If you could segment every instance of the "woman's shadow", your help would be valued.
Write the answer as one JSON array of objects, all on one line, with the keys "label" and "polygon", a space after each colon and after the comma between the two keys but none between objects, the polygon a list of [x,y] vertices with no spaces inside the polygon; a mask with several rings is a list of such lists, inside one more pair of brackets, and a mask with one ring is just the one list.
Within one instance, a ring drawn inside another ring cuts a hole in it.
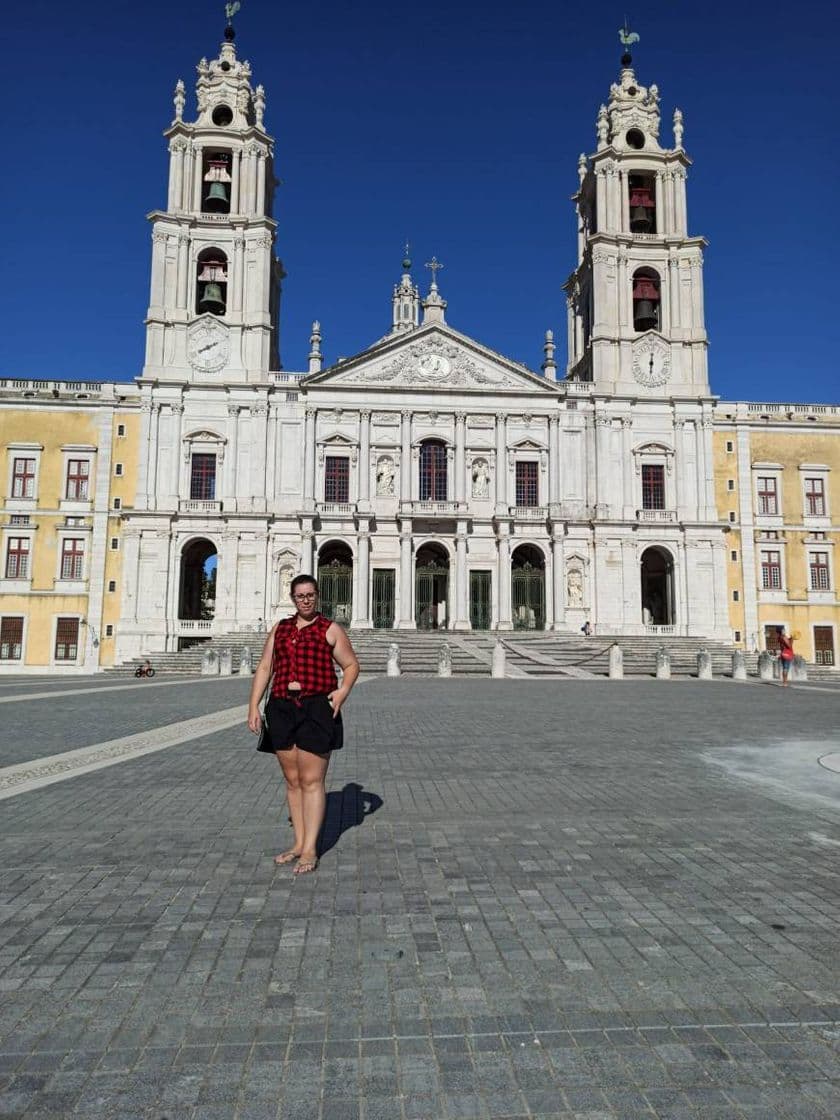
[{"label": "woman's shadow", "polygon": [[327,794],[325,820],[320,834],[318,848],[321,857],[334,846],[345,831],[362,823],[365,817],[372,814],[383,805],[382,797],[365,790],[357,782],[349,782],[339,791],[332,791]]}]

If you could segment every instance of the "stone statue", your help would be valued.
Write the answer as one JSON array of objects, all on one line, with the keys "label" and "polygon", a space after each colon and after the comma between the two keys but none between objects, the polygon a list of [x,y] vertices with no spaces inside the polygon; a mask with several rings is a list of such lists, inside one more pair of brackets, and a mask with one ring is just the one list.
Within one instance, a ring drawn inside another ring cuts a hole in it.
[{"label": "stone statue", "polygon": [[452,663],[451,650],[448,642],[444,642],[440,648],[438,656],[438,676],[448,678],[452,676]]},{"label": "stone statue", "polygon": [[394,492],[394,464],[391,458],[386,456],[379,460],[377,466],[377,495],[384,496],[391,496]]},{"label": "stone statue", "polygon": [[608,140],[609,123],[606,105],[602,104],[599,109],[597,119],[597,137],[599,147],[607,146]]},{"label": "stone statue", "polygon": [[401,662],[400,647],[395,641],[389,645],[387,659],[386,674],[389,677],[401,676]]},{"label": "stone statue", "polygon": [[174,95],[175,117],[175,121],[181,121],[183,117],[183,113],[185,105],[185,88],[183,80],[179,79],[176,84]]},{"label": "stone statue", "polygon": [[286,603],[291,601],[291,589],[292,573],[291,569],[287,567],[283,567],[280,571],[279,576],[279,599],[281,603]]},{"label": "stone statue", "polygon": [[472,496],[478,498],[486,498],[489,493],[489,470],[487,462],[483,459],[477,459],[473,462],[472,469]]},{"label": "stone statue", "polygon": [[684,129],[683,120],[683,115],[680,109],[674,109],[673,122],[673,127],[675,148],[681,149],[683,145],[683,133]]},{"label": "stone statue", "polygon": [[569,570],[567,574],[567,603],[569,607],[581,607],[583,604],[583,579],[582,574],[579,569],[574,568]]}]

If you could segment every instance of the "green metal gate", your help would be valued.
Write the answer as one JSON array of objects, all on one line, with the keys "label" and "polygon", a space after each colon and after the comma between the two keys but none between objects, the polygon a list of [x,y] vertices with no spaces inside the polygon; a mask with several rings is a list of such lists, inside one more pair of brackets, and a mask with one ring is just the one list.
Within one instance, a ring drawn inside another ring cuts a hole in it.
[{"label": "green metal gate", "polygon": [[545,576],[544,569],[536,567],[526,560],[521,566],[512,569],[511,574],[512,611],[514,629],[545,629]]},{"label": "green metal gate", "polygon": [[340,559],[334,559],[324,564],[319,564],[318,577],[320,596],[320,611],[326,617],[349,627],[352,616],[353,567]]},{"label": "green metal gate", "polygon": [[490,630],[492,616],[491,597],[491,571],[472,570],[470,574],[469,586],[470,602],[470,622],[473,630]]},{"label": "green metal gate", "polygon": [[416,567],[415,584],[415,620],[418,629],[428,630],[446,627],[446,613],[448,582],[448,568],[433,560],[424,565]]},{"label": "green metal gate", "polygon": [[395,571],[391,569],[374,569],[372,576],[372,619],[374,628],[393,628],[395,615]]}]

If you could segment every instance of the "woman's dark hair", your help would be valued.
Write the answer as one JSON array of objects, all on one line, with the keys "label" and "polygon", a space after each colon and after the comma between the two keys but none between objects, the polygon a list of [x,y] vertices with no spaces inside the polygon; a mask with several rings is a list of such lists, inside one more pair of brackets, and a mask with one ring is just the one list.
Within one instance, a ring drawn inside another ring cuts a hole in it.
[{"label": "woman's dark hair", "polygon": [[290,588],[291,595],[292,593],[293,595],[297,587],[303,584],[309,584],[313,585],[317,593],[318,590],[318,583],[316,578],[307,574],[299,574],[291,581]]},{"label": "woman's dark hair", "polygon": [[778,635],[782,635],[784,631],[784,627],[780,626],[776,626],[776,632]]}]

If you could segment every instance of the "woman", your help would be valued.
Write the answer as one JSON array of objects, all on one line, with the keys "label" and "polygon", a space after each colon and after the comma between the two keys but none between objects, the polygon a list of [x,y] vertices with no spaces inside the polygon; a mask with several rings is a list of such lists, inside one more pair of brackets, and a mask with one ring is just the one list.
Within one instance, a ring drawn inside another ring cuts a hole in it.
[{"label": "woman", "polygon": [[777,627],[776,633],[777,633],[780,662],[780,667],[783,687],[788,685],[788,676],[790,668],[794,658],[793,639],[785,636],[783,627]]},{"label": "woman", "polygon": [[[317,581],[310,575],[298,575],[291,583],[291,595],[297,614],[277,623],[269,633],[252,683],[247,724],[255,735],[264,727],[258,703],[270,683],[270,698],[266,707],[266,733],[258,749],[276,754],[286,782],[289,812],[294,834],[294,846],[274,857],[279,866],[296,860],[295,875],[313,873],[318,865],[317,842],[324,820],[326,805],[325,781],[331,753],[344,745],[341,709],[359,674],[358,660],[344,629],[319,613]],[[342,684],[339,688],[334,661],[344,670]]]}]

